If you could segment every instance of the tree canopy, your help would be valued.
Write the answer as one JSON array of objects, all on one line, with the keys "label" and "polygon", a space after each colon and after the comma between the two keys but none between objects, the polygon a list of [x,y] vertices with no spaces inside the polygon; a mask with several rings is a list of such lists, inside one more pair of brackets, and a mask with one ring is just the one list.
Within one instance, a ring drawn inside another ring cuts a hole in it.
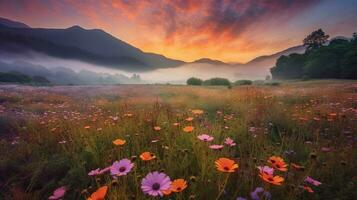
[{"label": "tree canopy", "polygon": [[274,79],[288,79],[313,78],[334,78],[357,79],[357,35],[353,33],[353,37],[351,40],[338,38],[329,41],[328,45],[325,44],[328,37],[321,29],[315,31],[304,39],[304,44],[307,48],[304,54],[291,54],[287,56],[281,56],[277,61],[275,66],[270,70]]}]

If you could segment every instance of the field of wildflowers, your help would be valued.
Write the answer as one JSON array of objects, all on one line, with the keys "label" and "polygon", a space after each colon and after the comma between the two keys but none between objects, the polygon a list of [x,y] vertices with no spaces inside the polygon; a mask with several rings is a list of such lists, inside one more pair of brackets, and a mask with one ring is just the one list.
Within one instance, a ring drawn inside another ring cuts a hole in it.
[{"label": "field of wildflowers", "polygon": [[90,200],[111,199],[150,199],[209,200],[310,199],[357,199],[357,154],[356,150],[357,112],[357,82],[335,81],[310,81],[312,82],[285,83],[279,86],[243,86],[230,89],[223,87],[200,87],[160,85],[94,86],[58,86],[54,87],[0,86],[0,192],[0,199],[86,199]]}]

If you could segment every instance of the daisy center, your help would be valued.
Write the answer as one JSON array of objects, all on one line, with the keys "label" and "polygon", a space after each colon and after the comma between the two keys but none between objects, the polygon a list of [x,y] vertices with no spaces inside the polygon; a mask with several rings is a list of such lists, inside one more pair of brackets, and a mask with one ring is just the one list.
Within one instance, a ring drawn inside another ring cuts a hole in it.
[{"label": "daisy center", "polygon": [[119,170],[119,172],[123,172],[127,169],[124,167],[120,167]]},{"label": "daisy center", "polygon": [[160,184],[159,183],[155,183],[152,185],[152,189],[155,190],[159,190],[160,188]]}]

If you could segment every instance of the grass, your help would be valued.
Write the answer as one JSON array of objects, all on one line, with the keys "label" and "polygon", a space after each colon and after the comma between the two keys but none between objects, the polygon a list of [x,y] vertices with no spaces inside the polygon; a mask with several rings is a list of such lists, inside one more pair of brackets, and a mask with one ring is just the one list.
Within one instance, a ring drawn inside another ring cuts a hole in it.
[{"label": "grass", "polygon": [[[64,199],[86,199],[101,186],[108,185],[107,199],[152,199],[141,191],[141,180],[151,171],[161,171],[168,175],[172,180],[181,178],[187,181],[188,187],[180,193],[173,193],[163,199],[235,199],[239,197],[250,198],[250,193],[258,186],[271,193],[272,199],[356,199],[356,127],[357,94],[355,81],[323,81],[289,82],[274,86],[242,86],[229,89],[225,87],[203,87],[146,85],[108,86],[97,86],[81,87],[75,86],[42,88],[20,87],[0,89],[0,113],[2,121],[0,125],[1,132],[0,151],[0,199],[47,199],[57,187],[66,186],[67,190]],[[270,165],[267,161],[271,156],[280,156],[289,164],[287,173],[275,170],[275,174],[285,178],[282,185],[278,186],[267,183],[260,178],[257,166]],[[87,176],[91,170],[109,166],[115,161],[124,158],[132,159],[134,166],[133,170],[125,176],[115,179],[108,173],[96,176]],[[199,140],[196,136],[204,133],[215,137],[211,144],[222,144],[228,136],[238,144],[233,147],[224,146],[222,150],[216,151],[209,148],[209,144]],[[217,170],[214,161],[222,157],[230,158],[240,165],[234,173],[225,173]],[[138,156],[145,151],[153,152],[157,159],[145,162]],[[323,183],[317,187],[303,181],[308,175]],[[127,141],[123,146],[115,146],[112,141],[119,138]],[[192,114],[191,109],[200,109],[205,112],[201,115]],[[193,126],[194,130],[188,134],[182,130],[186,126]],[[292,167],[292,163],[304,166],[303,170],[297,170]],[[308,193],[302,186],[310,186],[315,193]],[[11,124],[11,134],[7,133],[7,124]],[[154,126],[160,126],[161,130],[155,131]],[[193,121],[187,121],[187,117],[194,117]]]}]

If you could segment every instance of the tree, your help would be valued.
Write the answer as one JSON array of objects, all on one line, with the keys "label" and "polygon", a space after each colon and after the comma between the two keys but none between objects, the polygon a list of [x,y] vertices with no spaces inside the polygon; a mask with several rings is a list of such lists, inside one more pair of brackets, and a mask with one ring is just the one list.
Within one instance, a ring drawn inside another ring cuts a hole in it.
[{"label": "tree", "polygon": [[203,81],[201,79],[193,77],[190,78],[186,81],[187,85],[202,85]]},{"label": "tree", "polygon": [[303,70],[304,64],[306,60],[306,55],[302,54],[291,54],[288,56],[282,56],[278,59],[275,67],[271,68],[271,73],[274,79],[298,79],[302,77],[304,72]]},{"label": "tree", "polygon": [[303,40],[303,45],[306,46],[308,52],[312,50],[316,49],[320,47],[325,43],[328,41],[329,35],[326,35],[322,29],[319,29],[313,32],[309,35]]},{"label": "tree", "polygon": [[220,86],[230,86],[230,84],[231,84],[229,80],[224,78],[220,78],[216,77],[217,78],[212,78],[204,81],[203,84],[205,85]]}]

